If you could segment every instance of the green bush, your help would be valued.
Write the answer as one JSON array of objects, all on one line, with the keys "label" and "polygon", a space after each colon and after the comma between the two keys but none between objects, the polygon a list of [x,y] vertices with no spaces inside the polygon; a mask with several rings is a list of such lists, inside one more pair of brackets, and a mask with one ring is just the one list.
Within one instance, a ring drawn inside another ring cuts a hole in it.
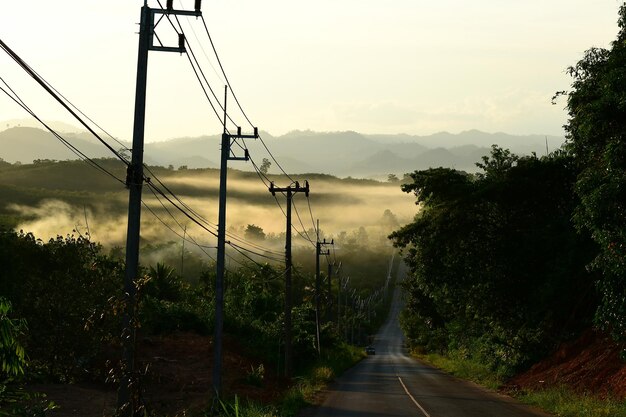
[{"label": "green bush", "polygon": [[0,292],[12,302],[16,315],[25,319],[29,324],[29,331],[23,340],[31,358],[31,365],[46,374],[62,381],[67,381],[90,372],[105,347],[117,340],[119,332],[119,319],[121,286],[124,269],[121,262],[101,254],[101,247],[81,237],[58,237],[45,243],[26,233],[2,232],[0,236],[0,262],[3,266],[0,277]]},{"label": "green bush", "polygon": [[10,318],[11,308],[11,303],[5,299],[0,297],[0,417],[13,417],[17,416],[30,417],[44,417],[46,412],[58,408],[53,402],[48,402],[42,394],[27,392],[23,389],[20,381],[24,374],[27,363],[27,359],[25,351],[18,339],[24,335],[26,330],[26,321]]}]

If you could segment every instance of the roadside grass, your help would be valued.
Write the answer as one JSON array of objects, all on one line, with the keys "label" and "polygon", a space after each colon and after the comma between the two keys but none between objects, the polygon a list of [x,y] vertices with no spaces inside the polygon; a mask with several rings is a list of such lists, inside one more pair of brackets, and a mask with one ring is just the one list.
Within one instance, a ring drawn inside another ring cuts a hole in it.
[{"label": "roadside grass", "polygon": [[556,416],[563,417],[626,417],[626,401],[607,398],[606,399],[588,394],[583,394],[577,393],[566,387],[562,386],[560,387],[552,387],[545,389],[536,391],[522,392],[515,394],[515,398],[524,403],[538,407]]},{"label": "roadside grass", "polygon": [[[626,417],[626,400],[619,400],[612,398],[601,398],[595,395],[578,393],[564,386],[547,387],[542,390],[506,392],[522,403],[537,407],[552,415],[560,417]],[[444,356],[439,354],[425,354],[413,353],[414,356],[431,365],[462,379],[470,380],[495,391],[505,383],[506,377],[503,372],[494,372],[484,365],[475,360],[464,358],[457,355]]]},{"label": "roadside grass", "polygon": [[233,400],[221,402],[221,410],[224,416],[229,417],[294,417],[303,408],[315,404],[316,395],[338,376],[364,358],[365,354],[362,349],[345,344],[337,348],[324,353],[303,375],[294,378],[295,384],[287,390],[279,403],[274,405],[262,405],[251,402],[241,402],[236,395]]},{"label": "roadside grass", "polygon": [[461,357],[457,355],[444,356],[444,355],[430,353],[428,354],[419,354],[413,353],[414,356],[435,367],[443,370],[459,378],[469,380],[486,387],[494,390],[501,386],[505,381],[505,377],[502,372],[495,372],[491,370],[485,365],[476,360]]}]

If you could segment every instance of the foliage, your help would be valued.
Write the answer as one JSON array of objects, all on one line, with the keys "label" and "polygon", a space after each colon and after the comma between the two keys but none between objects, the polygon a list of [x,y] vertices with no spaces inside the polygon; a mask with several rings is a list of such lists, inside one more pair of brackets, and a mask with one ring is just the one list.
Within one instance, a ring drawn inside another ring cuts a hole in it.
[{"label": "foliage", "polygon": [[559,417],[626,417],[626,401],[613,398],[599,398],[590,394],[582,393],[577,393],[565,387],[558,387],[535,391],[518,393],[516,397],[523,402],[540,408]]},{"label": "foliage", "polygon": [[11,303],[0,296],[0,413],[0,417],[11,417],[15,416],[36,417],[45,416],[46,412],[58,408],[53,402],[46,401],[43,395],[25,391],[19,381],[24,374],[24,370],[27,365],[27,359],[25,351],[18,339],[23,336],[26,329],[26,321],[10,318],[11,308]]},{"label": "foliage", "polygon": [[260,366],[255,367],[251,365],[251,369],[247,374],[245,378],[245,382],[250,385],[260,387],[263,385],[263,381],[265,377],[265,369],[263,364],[258,365]]},{"label": "foliage", "polygon": [[268,159],[263,157],[261,165],[259,167],[259,172],[264,175],[266,175],[268,172],[271,166],[271,161]]},{"label": "foliage", "polygon": [[0,277],[0,292],[12,302],[16,315],[25,319],[29,324],[29,331],[24,340],[31,357],[33,366],[61,380],[68,380],[90,368],[90,364],[97,360],[104,347],[116,338],[118,333],[116,316],[119,306],[115,296],[122,281],[122,263],[101,254],[100,247],[86,239],[70,236],[53,239],[46,243],[38,240],[31,234],[17,233],[7,231],[0,234],[0,261],[3,266]]},{"label": "foliage", "polygon": [[408,294],[407,310],[401,315],[401,323],[412,342],[432,351],[453,351],[488,364],[492,370],[504,369],[510,372],[540,356],[562,339],[576,332],[589,316],[594,304],[592,281],[583,268],[595,253],[587,238],[577,234],[569,220],[577,201],[572,192],[577,172],[573,159],[560,151],[541,159],[533,155],[521,158],[494,146],[491,154],[479,165],[484,171],[476,176],[444,168],[412,172],[413,183],[403,185],[402,190],[416,194],[420,210],[414,221],[390,235],[395,245],[405,249],[405,260],[411,271],[411,276],[404,284]]},{"label": "foliage", "polygon": [[10,377],[17,377],[23,375],[26,362],[25,350],[18,340],[19,337],[24,335],[26,328],[26,320],[13,319],[8,316],[12,308],[10,302],[0,296],[0,382]]},{"label": "foliage", "polygon": [[435,353],[421,354],[417,353],[415,356],[439,369],[451,374],[459,378],[469,380],[492,389],[498,389],[506,379],[506,375],[493,371],[489,366],[478,360],[473,358],[469,358],[461,352],[457,351],[450,351],[446,355],[442,355]]},{"label": "foliage", "polygon": [[266,236],[266,235],[262,228],[253,224],[248,224],[244,232],[244,237],[248,240],[257,241],[261,241],[265,240]]},{"label": "foliage", "polygon": [[576,192],[582,201],[574,216],[577,226],[590,234],[601,250],[591,266],[602,274],[598,287],[602,300],[596,319],[603,328],[611,330],[618,340],[626,340],[626,116],[626,5],[621,5],[619,16],[619,32],[610,49],[592,48],[586,52],[584,58],[568,70],[573,79],[572,92],[566,93],[568,97],[567,106],[570,118],[565,128],[567,133],[567,149],[576,159],[581,171],[576,181]]}]

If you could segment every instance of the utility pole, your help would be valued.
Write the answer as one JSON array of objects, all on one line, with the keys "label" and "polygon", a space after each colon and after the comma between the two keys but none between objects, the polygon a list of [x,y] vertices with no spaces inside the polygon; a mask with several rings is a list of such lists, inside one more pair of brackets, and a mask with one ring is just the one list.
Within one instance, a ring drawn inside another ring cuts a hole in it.
[{"label": "utility pole", "polygon": [[319,356],[321,353],[320,334],[321,320],[321,286],[320,263],[320,255],[329,255],[330,251],[328,250],[322,251],[322,247],[327,245],[331,245],[335,242],[332,241],[327,243],[325,238],[321,243],[319,237],[319,218],[317,221],[317,230],[316,253],[316,286],[315,290],[316,316],[316,342],[318,354]]},{"label": "utility pole", "polygon": [[223,132],[221,142],[221,153],[220,176],[218,226],[217,246],[216,277],[215,333],[214,338],[214,364],[212,376],[213,386],[216,397],[220,397],[221,391],[222,349],[223,345],[223,326],[224,292],[226,228],[227,173],[229,160],[241,160],[245,161],[249,160],[249,154],[246,148],[243,157],[237,157],[232,153],[231,148],[234,143],[237,139],[258,139],[258,129],[254,127],[254,134],[250,135],[243,135],[241,132],[241,127],[237,127],[237,134],[232,134],[228,133],[226,126],[227,115],[226,106],[228,87],[225,85],[224,109]]},{"label": "utility pole", "polygon": [[326,310],[326,320],[330,322],[332,319],[333,300],[332,287],[332,279],[333,267],[333,263],[328,262],[327,276],[328,292],[327,290],[328,297]]},{"label": "utility pole", "polygon": [[342,262],[340,261],[336,270],[334,271],[337,278],[337,306],[336,317],[337,331],[339,331],[340,324],[341,306],[341,299],[342,279],[340,274],[341,272]]},{"label": "utility pole", "polygon": [[292,349],[292,320],[291,316],[292,312],[292,263],[291,240],[291,228],[292,230],[291,216],[292,198],[295,193],[300,192],[304,192],[307,197],[309,196],[309,184],[306,180],[304,187],[300,186],[298,181],[284,188],[275,187],[271,181],[269,191],[275,196],[276,192],[281,192],[286,193],[287,200],[286,215],[286,233],[285,256],[285,321],[284,325],[285,343],[285,376],[289,379],[292,375],[292,362],[293,358]]},{"label": "utility pole", "polygon": [[185,247],[186,233],[187,225],[184,226],[182,242],[181,255],[181,269],[180,273],[181,277],[184,276],[184,263]]},{"label": "utility pole", "polygon": [[131,161],[127,170],[126,186],[129,190],[129,199],[124,290],[124,300],[125,308],[122,321],[122,375],[119,388],[117,402],[118,415],[122,417],[130,417],[135,414],[136,408],[135,354],[136,324],[135,316],[136,290],[135,282],[137,277],[139,252],[141,205],[141,197],[144,178],[143,169],[143,160],[148,54],[149,50],[186,53],[184,35],[179,34],[179,45],[175,47],[166,47],[161,44],[157,46],[153,44],[155,23],[155,14],[166,14],[197,16],[201,16],[200,6],[201,0],[195,0],[195,11],[173,10],[172,1],[168,0],[168,9],[153,9],[147,6],[147,0],[144,0],[144,5],[141,10],[135,102],[133,138]]}]

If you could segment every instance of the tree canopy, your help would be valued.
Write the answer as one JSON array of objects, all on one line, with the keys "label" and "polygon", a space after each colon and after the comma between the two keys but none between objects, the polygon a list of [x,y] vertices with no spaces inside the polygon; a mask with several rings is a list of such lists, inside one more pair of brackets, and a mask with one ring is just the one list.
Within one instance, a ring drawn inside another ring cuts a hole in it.
[{"label": "tree canopy", "polygon": [[589,308],[593,284],[585,270],[592,248],[588,240],[577,233],[569,219],[577,202],[573,190],[577,170],[572,158],[561,151],[540,159],[535,156],[519,157],[495,146],[490,156],[485,157],[479,166],[483,171],[476,176],[442,167],[411,173],[413,183],[403,185],[402,190],[416,194],[420,210],[414,221],[390,235],[395,245],[405,249],[405,259],[412,273],[404,285],[408,292],[408,305],[403,318],[405,328],[416,343],[436,350],[463,349],[471,350],[496,367],[514,368],[535,359],[555,344],[565,333],[576,331],[575,326],[591,315]]},{"label": "tree canopy", "polygon": [[580,230],[591,235],[601,250],[591,266],[603,275],[597,283],[602,299],[596,319],[601,326],[612,331],[616,339],[626,338],[626,5],[621,5],[619,17],[619,32],[610,49],[595,48],[589,49],[578,63],[567,70],[573,79],[571,92],[566,93],[569,118],[566,126],[567,140],[566,148],[574,156],[580,171],[574,188],[581,202],[575,212],[574,220]]}]

